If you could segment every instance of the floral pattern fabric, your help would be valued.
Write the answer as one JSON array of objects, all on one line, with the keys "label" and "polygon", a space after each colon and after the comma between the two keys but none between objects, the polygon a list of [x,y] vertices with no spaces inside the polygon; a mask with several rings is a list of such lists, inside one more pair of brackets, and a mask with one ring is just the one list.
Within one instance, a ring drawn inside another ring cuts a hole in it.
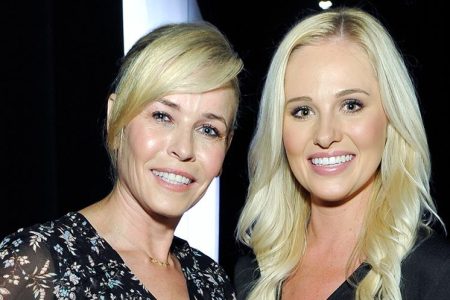
[{"label": "floral pattern fabric", "polygon": [[[157,299],[140,282],[123,261],[119,255],[95,230],[84,216],[76,212],[70,212],[60,219],[22,229],[4,238],[0,245],[0,300],[17,299],[38,299],[42,300],[55,299],[65,300],[86,299],[117,299],[138,300]],[[190,299],[208,299],[212,300],[225,299],[236,299],[234,290],[226,273],[216,262],[201,252],[189,246],[187,242],[179,238],[175,237],[172,244],[171,250],[181,264],[183,273],[186,279]]]}]

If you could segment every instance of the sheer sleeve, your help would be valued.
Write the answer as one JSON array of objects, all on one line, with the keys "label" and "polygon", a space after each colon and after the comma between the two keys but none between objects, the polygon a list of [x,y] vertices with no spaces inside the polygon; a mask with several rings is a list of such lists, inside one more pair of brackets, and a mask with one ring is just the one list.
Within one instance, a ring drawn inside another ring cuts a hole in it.
[{"label": "sheer sleeve", "polygon": [[53,299],[53,282],[55,275],[55,271],[53,261],[44,241],[46,237],[38,233],[20,235],[20,231],[17,233],[7,237],[0,243],[0,300],[25,299],[32,299],[49,300]]}]

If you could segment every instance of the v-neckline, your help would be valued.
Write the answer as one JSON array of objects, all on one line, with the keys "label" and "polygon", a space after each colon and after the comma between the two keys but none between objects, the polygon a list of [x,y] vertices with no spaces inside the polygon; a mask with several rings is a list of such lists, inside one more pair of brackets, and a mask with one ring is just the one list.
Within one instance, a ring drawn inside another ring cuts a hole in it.
[{"label": "v-neckline", "polygon": [[[121,264],[126,268],[127,272],[133,276],[139,286],[140,286],[147,292],[149,297],[156,300],[156,298],[151,292],[141,281],[128,266],[120,255],[112,246],[107,240],[102,237],[92,224],[83,214],[79,212],[75,212],[76,215],[84,221],[85,221],[87,226],[89,226],[92,231],[102,242],[104,246],[104,250],[106,250],[112,258]],[[183,263],[177,255],[176,252],[172,254],[179,260],[183,274],[185,278],[188,291],[190,294],[189,287],[189,283],[184,272]],[[173,249],[174,245],[174,241],[172,241],[171,250]]]},{"label": "v-neckline", "polygon": [[326,300],[342,300],[348,298],[343,298],[343,296],[347,296],[351,297],[350,299],[354,299],[354,287],[353,283],[357,284],[364,279],[368,272],[370,271],[371,267],[368,263],[364,262],[336,289]]},{"label": "v-neckline", "polygon": [[[363,280],[366,275],[370,271],[371,267],[368,263],[362,262],[358,267],[326,300],[347,300],[354,299],[354,287],[352,282],[356,284]],[[278,289],[276,299],[280,300],[282,295],[281,288],[281,284]],[[343,297],[344,296],[348,296],[349,298]]]}]

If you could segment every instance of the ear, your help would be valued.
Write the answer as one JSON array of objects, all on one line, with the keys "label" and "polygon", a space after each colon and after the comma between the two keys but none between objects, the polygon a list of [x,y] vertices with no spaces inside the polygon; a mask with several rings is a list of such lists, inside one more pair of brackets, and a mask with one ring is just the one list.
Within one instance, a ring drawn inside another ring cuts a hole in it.
[{"label": "ear", "polygon": [[111,93],[108,99],[107,106],[107,129],[109,129],[109,122],[112,109],[113,106],[116,98],[116,94],[115,93]]}]

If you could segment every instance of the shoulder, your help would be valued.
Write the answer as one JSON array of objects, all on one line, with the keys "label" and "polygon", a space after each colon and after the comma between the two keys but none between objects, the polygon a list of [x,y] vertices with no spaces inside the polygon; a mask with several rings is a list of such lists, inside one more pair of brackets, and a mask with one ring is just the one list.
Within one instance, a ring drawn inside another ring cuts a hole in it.
[{"label": "shoulder", "polygon": [[4,238],[0,244],[0,285],[3,293],[22,299],[32,299],[36,298],[47,299],[51,298],[52,284],[55,277],[55,263],[50,244],[55,232],[55,223],[51,222],[41,224],[37,224],[26,228],[22,228]]},{"label": "shoulder", "polygon": [[53,236],[55,233],[55,221],[47,221],[49,222],[36,224],[29,227],[19,229],[15,232],[5,237],[0,244],[0,249],[6,250],[8,249],[12,251],[16,252],[20,250],[32,249],[35,251],[42,248],[45,248],[48,242]]},{"label": "shoulder", "polygon": [[416,270],[418,266],[419,267],[426,269],[433,267],[434,270],[442,265],[450,262],[450,241],[443,236],[437,233],[433,232],[428,235],[423,234],[419,234],[418,240],[408,256],[404,259],[404,267],[407,268],[413,265]]},{"label": "shoulder", "polygon": [[34,260],[39,258],[46,257],[52,260],[57,260],[58,257],[68,259],[78,249],[84,246],[88,239],[84,237],[82,232],[86,226],[82,224],[83,220],[80,215],[74,212],[70,212],[60,218],[43,223],[36,224],[29,227],[19,229],[15,232],[5,237],[0,244],[0,259],[5,259],[6,255],[18,255],[25,256],[30,260]]},{"label": "shoulder", "polygon": [[47,243],[52,234],[52,229],[44,224],[38,224],[27,228],[20,228],[15,232],[5,237],[0,244],[0,257],[2,264],[3,270],[10,268],[14,268],[18,266],[25,269],[29,266],[34,265],[29,261],[38,259],[45,261],[49,260],[51,257]]},{"label": "shoulder", "polygon": [[256,280],[260,277],[259,268],[256,258],[253,252],[249,250],[244,254],[239,257],[236,263],[234,271],[234,283],[236,290],[238,299],[246,299],[249,292],[252,286]]},{"label": "shoulder", "polygon": [[411,251],[402,264],[402,289],[406,295],[411,294],[406,298],[411,299],[450,299],[450,287],[449,283],[450,273],[450,241],[444,237],[437,233],[432,233],[428,236],[421,233],[416,244]]}]

